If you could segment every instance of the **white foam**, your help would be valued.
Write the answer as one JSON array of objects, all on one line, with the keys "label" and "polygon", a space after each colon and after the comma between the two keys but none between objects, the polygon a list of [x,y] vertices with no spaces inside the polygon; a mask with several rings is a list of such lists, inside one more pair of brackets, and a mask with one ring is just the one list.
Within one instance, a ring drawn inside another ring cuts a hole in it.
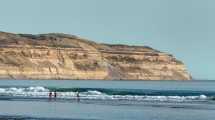
[{"label": "white foam", "polygon": [[207,99],[207,96],[203,95],[200,95],[199,98],[202,99]]},{"label": "white foam", "polygon": [[48,96],[47,95],[49,91],[49,90],[43,87],[37,86],[36,87],[20,88],[16,87],[6,88],[0,88],[0,94],[3,95],[19,96],[42,96],[40,97],[44,96]]},{"label": "white foam", "polygon": [[[89,99],[111,100],[128,100],[147,101],[184,101],[203,100],[207,100],[208,98],[208,97],[204,95],[196,96],[149,96],[145,95],[141,96],[137,95],[110,95],[103,93],[99,91],[93,90],[95,91],[90,90],[92,91],[82,92],[79,95],[81,100],[82,99]],[[0,95],[14,96],[33,97],[47,97],[48,99],[49,89],[46,88],[41,86],[37,86],[35,87],[21,88],[17,87],[5,88],[0,88]],[[57,92],[58,99],[59,98],[76,98],[77,96],[77,92]]]},{"label": "white foam", "polygon": [[96,95],[100,95],[104,94],[98,91],[89,91],[84,93],[86,93],[87,94]]},{"label": "white foam", "polygon": [[49,90],[45,88],[40,86],[35,86],[37,87],[30,87],[26,89],[27,91],[36,92],[48,92]]},{"label": "white foam", "polygon": [[0,93],[4,93],[5,91],[5,89],[1,88],[0,89]]}]

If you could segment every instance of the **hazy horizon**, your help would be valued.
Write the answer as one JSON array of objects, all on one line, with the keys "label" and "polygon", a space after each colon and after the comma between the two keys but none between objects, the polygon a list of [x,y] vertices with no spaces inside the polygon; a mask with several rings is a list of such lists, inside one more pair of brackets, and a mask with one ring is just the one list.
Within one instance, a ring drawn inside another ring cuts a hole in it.
[{"label": "hazy horizon", "polygon": [[174,55],[178,59],[184,62],[194,79],[205,79],[210,80],[215,79],[215,73],[213,69],[215,66],[213,63],[215,59],[213,42],[215,30],[215,27],[213,11],[215,11],[215,1],[209,0],[139,0],[126,0],[128,1],[120,0],[115,1],[113,0],[93,0],[89,1],[83,0],[60,0],[56,1],[50,0],[24,0],[20,1],[8,0],[1,0],[0,9],[1,18],[0,23],[0,31],[6,32],[19,33],[39,34],[40,33],[65,33],[74,35],[101,43],[119,44],[138,45],[144,45],[152,47],[163,52],[167,52]]}]

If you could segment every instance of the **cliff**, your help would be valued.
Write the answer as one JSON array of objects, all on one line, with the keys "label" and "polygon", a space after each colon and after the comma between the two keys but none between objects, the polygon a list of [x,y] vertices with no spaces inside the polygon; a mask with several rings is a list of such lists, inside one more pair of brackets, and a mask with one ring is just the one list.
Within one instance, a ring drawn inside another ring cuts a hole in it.
[{"label": "cliff", "polygon": [[146,46],[134,46],[120,45],[100,44],[71,35],[55,33],[35,35],[27,34],[16,34],[0,32],[0,79],[90,79],[113,80],[190,80],[191,78],[186,69],[184,64],[169,54],[162,52],[156,50]]}]

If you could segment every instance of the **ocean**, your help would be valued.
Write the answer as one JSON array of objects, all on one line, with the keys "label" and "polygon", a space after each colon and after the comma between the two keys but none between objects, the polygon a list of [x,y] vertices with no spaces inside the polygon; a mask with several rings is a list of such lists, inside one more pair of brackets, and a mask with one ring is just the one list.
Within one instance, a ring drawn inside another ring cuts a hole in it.
[{"label": "ocean", "polygon": [[[0,120],[214,120],[215,116],[215,81],[198,80],[188,81],[108,81],[86,80],[0,80]],[[54,92],[56,92],[56,99],[54,96]],[[52,93],[51,97],[48,95]]]}]

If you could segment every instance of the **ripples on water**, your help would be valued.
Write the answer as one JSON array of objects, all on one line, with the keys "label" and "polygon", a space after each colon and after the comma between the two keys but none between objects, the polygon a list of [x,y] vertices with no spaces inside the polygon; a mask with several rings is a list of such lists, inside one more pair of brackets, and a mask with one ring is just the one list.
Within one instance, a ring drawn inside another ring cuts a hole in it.
[{"label": "ripples on water", "polygon": [[0,116],[0,120],[97,120],[95,119],[83,119],[75,118],[71,119],[73,118],[69,119],[55,118],[35,118],[31,117],[19,116]]}]

